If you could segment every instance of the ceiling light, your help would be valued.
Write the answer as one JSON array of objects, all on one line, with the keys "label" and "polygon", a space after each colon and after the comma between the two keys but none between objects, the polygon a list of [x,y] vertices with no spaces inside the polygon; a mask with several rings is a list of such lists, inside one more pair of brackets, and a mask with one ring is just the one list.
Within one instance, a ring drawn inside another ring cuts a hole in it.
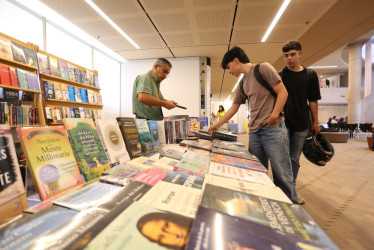
[{"label": "ceiling light", "polygon": [[326,68],[336,68],[339,66],[310,66],[309,68],[319,69]]},{"label": "ceiling light", "polygon": [[114,28],[127,40],[137,49],[141,49],[140,48],[125,32],[109,18],[99,7],[90,0],[86,0],[84,1],[88,4],[99,14]]},{"label": "ceiling light", "polygon": [[242,73],[241,73],[238,80],[235,85],[233,89],[232,88],[232,92],[234,92],[242,78],[243,78],[244,74]]},{"label": "ceiling light", "polygon": [[291,0],[284,0],[284,1],[282,5],[272,22],[266,32],[261,41],[261,42],[265,42],[268,37],[275,26],[280,18],[287,7]]}]

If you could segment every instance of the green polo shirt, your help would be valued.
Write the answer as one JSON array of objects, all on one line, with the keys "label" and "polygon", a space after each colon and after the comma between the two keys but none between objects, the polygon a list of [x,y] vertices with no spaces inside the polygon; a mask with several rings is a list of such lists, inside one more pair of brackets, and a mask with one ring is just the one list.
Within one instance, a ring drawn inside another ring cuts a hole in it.
[{"label": "green polo shirt", "polygon": [[[137,115],[140,117],[151,120],[163,120],[163,115],[162,110],[160,106],[150,106],[139,102],[137,98],[138,93],[144,93],[149,94],[153,96],[159,100],[158,94],[160,90],[160,83],[157,76],[151,71],[149,71],[153,76],[156,81],[156,84],[148,72],[144,74],[137,76],[134,82],[132,98],[132,104],[133,114]],[[160,91],[160,99],[165,100],[162,95]]]}]

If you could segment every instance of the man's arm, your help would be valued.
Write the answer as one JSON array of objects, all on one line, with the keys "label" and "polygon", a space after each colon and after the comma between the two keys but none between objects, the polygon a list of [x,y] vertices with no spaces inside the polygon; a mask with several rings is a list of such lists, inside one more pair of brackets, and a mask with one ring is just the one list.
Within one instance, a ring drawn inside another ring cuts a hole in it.
[{"label": "man's arm", "polygon": [[321,132],[320,131],[318,117],[318,101],[311,101],[313,102],[309,102],[309,105],[313,120],[313,124],[312,131],[314,131],[315,136],[316,135]]},{"label": "man's arm", "polygon": [[230,119],[238,110],[240,106],[239,104],[232,104],[232,105],[226,113],[219,122],[218,122],[214,125],[209,128],[208,131],[210,134],[213,131],[218,130],[219,126],[220,127]]},{"label": "man's arm", "polygon": [[273,88],[276,93],[277,93],[277,97],[275,105],[273,110],[271,114],[264,124],[266,124],[269,126],[274,126],[277,124],[277,120],[281,111],[282,111],[287,99],[288,95],[288,93],[282,81],[279,81]]},{"label": "man's arm", "polygon": [[141,92],[142,93],[138,93],[137,97],[139,102],[151,106],[159,106],[164,107],[170,110],[171,109],[175,108],[175,106],[176,102],[172,100],[161,100],[149,94]]}]

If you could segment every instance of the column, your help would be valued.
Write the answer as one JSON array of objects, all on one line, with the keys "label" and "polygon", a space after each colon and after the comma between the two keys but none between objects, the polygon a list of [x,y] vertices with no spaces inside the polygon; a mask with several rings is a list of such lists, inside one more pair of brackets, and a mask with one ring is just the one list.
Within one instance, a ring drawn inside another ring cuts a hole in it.
[{"label": "column", "polygon": [[362,70],[362,55],[361,57],[362,49],[362,43],[356,43],[349,46],[349,59],[348,82],[348,93],[349,97],[348,102],[348,123],[355,123],[359,124],[361,121],[361,92]]}]

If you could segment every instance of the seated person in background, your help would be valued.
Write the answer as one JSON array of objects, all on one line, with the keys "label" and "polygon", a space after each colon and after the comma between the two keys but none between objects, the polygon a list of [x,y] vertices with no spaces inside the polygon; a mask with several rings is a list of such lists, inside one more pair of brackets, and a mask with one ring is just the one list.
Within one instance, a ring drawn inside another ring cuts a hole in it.
[{"label": "seated person in background", "polygon": [[331,124],[336,124],[339,119],[337,116],[333,116],[332,121],[331,119]]},{"label": "seated person in background", "polygon": [[226,113],[225,109],[224,109],[223,105],[219,105],[219,109],[217,113],[217,115],[216,115],[213,113],[212,112],[213,117],[218,117],[220,121],[222,118]]},{"label": "seated person in background", "polygon": [[327,124],[329,128],[332,127],[332,118],[331,116],[327,122]]}]

